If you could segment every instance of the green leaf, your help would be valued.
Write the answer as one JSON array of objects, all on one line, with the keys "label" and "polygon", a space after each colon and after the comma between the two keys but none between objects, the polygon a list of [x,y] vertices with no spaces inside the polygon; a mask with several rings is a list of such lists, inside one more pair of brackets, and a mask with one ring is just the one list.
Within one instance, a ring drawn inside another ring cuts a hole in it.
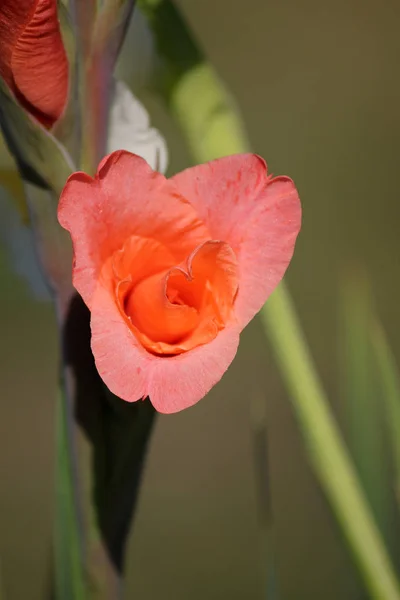
[{"label": "green leaf", "polygon": [[27,202],[33,225],[33,234],[41,268],[50,290],[59,297],[65,298],[65,303],[71,298],[73,292],[72,283],[71,267],[73,259],[72,245],[68,233],[59,225],[56,212],[58,202],[58,198],[53,191],[25,181],[24,188]]},{"label": "green leaf", "polygon": [[261,311],[261,320],[269,337],[290,394],[292,405],[300,426],[313,469],[336,515],[346,539],[363,576],[367,588],[373,600],[400,600],[400,590],[398,581],[382,538],[375,523],[352,462],[341,436],[312,360],[297,318],[292,301],[282,282]]},{"label": "green leaf", "polygon": [[41,260],[41,266],[50,287],[66,295],[66,290],[71,290],[71,275],[72,253],[70,240],[58,223],[56,214],[59,195],[68,177],[75,168],[67,152],[51,133],[31,117],[17,102],[2,79],[0,79],[0,125],[9,148],[14,157],[24,184],[25,197],[31,223],[33,226],[37,251]]},{"label": "green leaf", "polygon": [[339,348],[341,372],[339,379],[342,383],[341,389],[350,449],[362,484],[382,533],[390,547],[393,541],[393,529],[390,514],[392,506],[390,495],[389,458],[385,441],[384,422],[382,407],[382,395],[378,386],[376,362],[371,343],[371,330],[374,310],[372,296],[367,277],[360,268],[353,267],[343,280],[340,289],[340,326]]},{"label": "green leaf", "polygon": [[154,33],[156,46],[160,56],[160,91],[178,123],[182,129],[189,147],[196,161],[200,163],[230,154],[250,151],[250,143],[234,100],[212,67],[207,61],[191,35],[180,13],[169,0],[138,0],[138,6],[148,18]]},{"label": "green leaf", "polygon": [[[15,271],[27,284],[35,299],[43,301],[50,301],[50,296],[48,287],[44,279],[43,273],[38,262],[38,258],[35,246],[34,234],[32,229],[23,219],[17,209],[10,193],[0,184],[0,240],[6,252],[6,255]],[[0,170],[0,181],[4,182],[2,178],[3,173]],[[18,174],[14,172],[14,177],[19,179]],[[21,182],[22,193],[24,191]],[[25,202],[25,194],[23,198]]]},{"label": "green leaf", "polygon": [[394,356],[391,349],[384,328],[375,314],[370,332],[372,345],[373,350],[380,377],[381,394],[387,426],[395,471],[395,492],[398,503],[400,507],[400,372]]},{"label": "green leaf", "polygon": [[14,156],[22,176],[25,180],[44,188],[49,188],[59,195],[68,177],[75,168],[68,154],[60,143],[40,124],[28,115],[24,109],[19,105],[4,82],[0,78],[0,125],[5,139],[11,152]]},{"label": "green leaf", "polygon": [[57,404],[56,417],[57,421],[56,428],[57,450],[56,455],[56,474],[55,478],[56,494],[55,537],[54,541],[55,549],[55,592],[57,600],[85,600],[86,596],[82,565],[83,565],[82,556],[83,550],[80,539],[79,523],[76,511],[75,493],[71,471],[73,466],[71,463],[69,449],[67,412],[68,408],[67,401],[61,386]]}]

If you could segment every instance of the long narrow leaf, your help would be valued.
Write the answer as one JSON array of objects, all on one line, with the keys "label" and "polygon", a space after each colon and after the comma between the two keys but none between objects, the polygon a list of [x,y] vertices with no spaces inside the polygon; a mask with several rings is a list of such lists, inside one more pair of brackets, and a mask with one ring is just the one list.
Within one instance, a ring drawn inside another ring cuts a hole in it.
[{"label": "long narrow leaf", "polygon": [[86,596],[82,566],[82,547],[80,539],[79,523],[74,496],[74,485],[71,471],[72,467],[70,458],[68,437],[67,414],[67,400],[61,387],[57,403],[56,420],[57,451],[56,456],[56,475],[55,480],[56,490],[55,541],[55,591],[57,600],[85,600]]},{"label": "long narrow leaf", "polygon": [[392,543],[391,510],[389,471],[388,467],[389,459],[385,442],[384,425],[381,396],[379,392],[375,362],[370,339],[373,314],[373,301],[367,278],[359,268],[354,267],[343,280],[340,287],[340,329],[339,346],[341,373],[339,379],[342,383],[341,389],[350,449],[362,484],[382,533],[390,547]]},{"label": "long narrow leaf", "polygon": [[0,125],[9,148],[15,158],[23,178],[27,181],[39,186],[51,189],[58,195],[61,191],[67,178],[74,169],[74,165],[62,145],[43,127],[32,119],[18,104],[0,77]]},{"label": "long narrow leaf", "polygon": [[379,320],[375,317],[371,330],[371,336],[373,349],[380,376],[383,406],[387,422],[387,426],[394,462],[396,478],[395,483],[395,489],[397,500],[400,507],[400,372],[394,356],[389,345],[385,332]]},{"label": "long narrow leaf", "polygon": [[330,502],[360,569],[371,597],[377,600],[400,600],[400,588],[383,541],[376,526],[352,462],[347,452],[316,372],[297,319],[292,302],[285,286],[281,284],[271,297],[261,313],[262,322],[270,339],[291,396],[292,404],[302,431],[312,466]]}]

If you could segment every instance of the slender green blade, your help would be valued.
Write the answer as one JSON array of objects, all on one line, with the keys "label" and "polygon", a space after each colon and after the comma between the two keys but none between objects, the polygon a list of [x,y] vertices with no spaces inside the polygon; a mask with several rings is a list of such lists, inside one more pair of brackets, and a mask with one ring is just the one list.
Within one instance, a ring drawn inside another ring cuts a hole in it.
[{"label": "slender green blade", "polygon": [[344,444],[318,376],[297,319],[293,304],[285,286],[281,283],[261,312],[261,320],[270,339],[291,397],[292,404],[303,434],[314,471],[329,500],[360,569],[371,598],[378,600],[400,600],[399,584],[383,540],[375,523],[353,464]]},{"label": "slender green blade", "polygon": [[391,515],[392,507],[390,495],[390,481],[388,448],[385,439],[384,423],[380,390],[378,384],[375,359],[371,343],[371,330],[373,315],[373,302],[368,280],[360,268],[353,268],[343,280],[340,289],[340,311],[339,362],[341,369],[339,380],[342,386],[342,395],[349,445],[360,479],[382,533],[391,547],[393,532]]},{"label": "slender green blade", "polygon": [[55,543],[55,586],[56,600],[86,600],[82,568],[82,550],[79,538],[79,525],[75,507],[74,492],[71,473],[71,467],[66,417],[66,398],[60,389],[57,405],[56,417],[57,421],[56,434],[57,438],[56,467],[56,475],[55,479],[56,489]]},{"label": "slender green blade", "polygon": [[22,176],[27,181],[44,188],[51,188],[58,196],[68,177],[75,168],[67,152],[51,133],[30,117],[26,112],[17,102],[2,79],[0,77],[0,124],[4,137],[11,152],[14,156]]},{"label": "slender green blade", "polygon": [[397,501],[400,507],[400,372],[394,356],[391,349],[385,332],[377,316],[375,316],[371,329],[371,338],[372,346],[376,362],[380,377],[380,382],[382,393],[381,397],[386,420],[395,471],[395,490]]}]

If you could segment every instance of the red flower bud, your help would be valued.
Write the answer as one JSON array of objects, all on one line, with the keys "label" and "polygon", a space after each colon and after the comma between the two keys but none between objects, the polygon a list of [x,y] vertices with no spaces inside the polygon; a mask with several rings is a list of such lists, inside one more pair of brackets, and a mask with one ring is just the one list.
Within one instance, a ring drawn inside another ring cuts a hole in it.
[{"label": "red flower bud", "polygon": [[61,35],[57,12],[57,0],[0,0],[0,74],[23,107],[47,128],[51,128],[60,117],[65,107],[68,91],[68,63]]}]

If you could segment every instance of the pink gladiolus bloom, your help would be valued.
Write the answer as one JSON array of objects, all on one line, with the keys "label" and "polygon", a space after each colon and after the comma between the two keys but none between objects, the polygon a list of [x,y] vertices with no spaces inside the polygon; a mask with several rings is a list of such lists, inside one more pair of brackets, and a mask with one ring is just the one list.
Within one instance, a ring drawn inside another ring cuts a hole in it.
[{"label": "pink gladiolus bloom", "polygon": [[288,177],[268,177],[265,161],[253,154],[234,155],[190,168],[169,179],[151,169],[141,157],[118,150],[102,160],[94,179],[81,171],[70,176],[61,195],[58,214],[61,225],[71,233],[74,249],[73,283],[91,311],[92,349],[99,373],[111,391],[126,401],[136,401],[148,396],[156,409],[164,413],[173,413],[195,404],[219,381],[236,354],[240,332],[261,308],[283,276],[292,256],[301,220],[301,206],[295,186]]}]

